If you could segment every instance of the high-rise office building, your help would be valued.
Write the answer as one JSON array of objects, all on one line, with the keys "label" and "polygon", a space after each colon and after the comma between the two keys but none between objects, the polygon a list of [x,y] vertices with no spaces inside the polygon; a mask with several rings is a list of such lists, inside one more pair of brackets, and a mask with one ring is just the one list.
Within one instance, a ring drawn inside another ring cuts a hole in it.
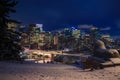
[{"label": "high-rise office building", "polygon": [[71,37],[72,35],[72,30],[68,28],[65,28],[63,32],[63,33],[65,36],[66,37]]},{"label": "high-rise office building", "polygon": [[29,33],[34,33],[36,25],[34,24],[30,24],[28,29]]},{"label": "high-rise office building", "polygon": [[36,24],[36,29],[39,29],[40,32],[43,32],[43,24]]},{"label": "high-rise office building", "polygon": [[72,36],[77,39],[80,38],[80,30],[72,30]]},{"label": "high-rise office building", "polygon": [[27,33],[23,32],[21,34],[21,45],[25,47],[29,47],[29,37]]}]

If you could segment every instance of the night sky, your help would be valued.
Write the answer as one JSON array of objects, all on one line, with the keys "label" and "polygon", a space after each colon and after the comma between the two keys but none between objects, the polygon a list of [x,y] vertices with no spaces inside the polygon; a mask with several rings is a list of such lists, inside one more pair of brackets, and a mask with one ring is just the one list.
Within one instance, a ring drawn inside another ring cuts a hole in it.
[{"label": "night sky", "polygon": [[[50,30],[59,29],[68,26],[87,25],[92,25],[100,28],[104,31],[102,32],[107,32],[111,34],[112,35],[120,35],[120,0],[19,0],[19,2],[17,6],[15,8],[17,12],[13,14],[11,14],[11,18],[21,21],[23,24],[38,23],[43,24],[45,29],[46,30]],[[84,28],[83,26],[81,27]]]}]

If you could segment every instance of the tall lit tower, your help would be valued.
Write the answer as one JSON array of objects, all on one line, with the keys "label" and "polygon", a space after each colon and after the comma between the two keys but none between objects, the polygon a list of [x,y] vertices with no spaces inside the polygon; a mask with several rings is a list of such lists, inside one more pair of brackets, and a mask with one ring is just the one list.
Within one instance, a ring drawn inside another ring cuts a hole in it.
[{"label": "tall lit tower", "polygon": [[36,28],[37,28],[41,31],[39,32],[43,32],[43,24],[36,24]]},{"label": "tall lit tower", "polygon": [[29,33],[34,33],[34,32],[36,25],[34,24],[30,24],[29,27]]}]

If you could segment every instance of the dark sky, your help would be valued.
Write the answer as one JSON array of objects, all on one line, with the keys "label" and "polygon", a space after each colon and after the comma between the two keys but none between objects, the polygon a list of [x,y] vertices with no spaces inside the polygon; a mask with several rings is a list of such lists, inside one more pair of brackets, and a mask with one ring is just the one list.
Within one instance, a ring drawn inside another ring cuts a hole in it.
[{"label": "dark sky", "polygon": [[14,14],[11,14],[12,18],[19,20],[25,24],[35,23],[39,23],[43,24],[45,29],[48,30],[56,29],[64,27],[64,25],[72,25],[76,26],[80,24],[81,25],[91,25],[96,26],[102,28],[110,28],[107,30],[106,31],[111,33],[113,35],[119,35],[120,33],[120,0],[19,0],[19,4],[14,8],[18,11]]}]

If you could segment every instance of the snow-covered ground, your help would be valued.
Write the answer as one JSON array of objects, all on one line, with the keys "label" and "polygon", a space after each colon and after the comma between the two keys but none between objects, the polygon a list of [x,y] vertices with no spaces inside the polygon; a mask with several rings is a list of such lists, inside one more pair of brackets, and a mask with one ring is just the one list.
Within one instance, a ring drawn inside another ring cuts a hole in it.
[{"label": "snow-covered ground", "polygon": [[115,67],[111,67],[99,70],[91,71],[87,70],[83,70],[78,67],[72,65],[56,64],[43,64],[39,63],[39,64],[34,63],[26,62],[22,64],[18,63],[4,62],[0,62],[0,80],[120,80],[120,66]]}]

